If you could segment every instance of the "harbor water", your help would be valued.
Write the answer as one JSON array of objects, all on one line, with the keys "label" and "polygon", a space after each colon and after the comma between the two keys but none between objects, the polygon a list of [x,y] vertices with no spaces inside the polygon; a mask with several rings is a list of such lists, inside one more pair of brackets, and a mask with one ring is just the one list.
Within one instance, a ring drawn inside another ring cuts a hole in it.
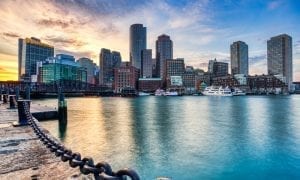
[{"label": "harbor water", "polygon": [[[68,125],[64,128],[60,128],[57,121],[42,122],[42,126],[49,130],[52,135],[58,138],[68,147],[84,156],[92,156],[95,162],[106,161],[111,164],[113,170],[129,167],[135,169],[142,179],[150,180],[159,177],[168,177],[175,180],[206,179],[300,179],[300,95],[291,95],[289,96],[251,96],[229,97],[184,96],[180,97],[157,97],[153,96],[134,98],[106,97],[68,98]],[[47,99],[43,100],[35,100],[32,102],[45,106],[57,107],[57,99]]]}]

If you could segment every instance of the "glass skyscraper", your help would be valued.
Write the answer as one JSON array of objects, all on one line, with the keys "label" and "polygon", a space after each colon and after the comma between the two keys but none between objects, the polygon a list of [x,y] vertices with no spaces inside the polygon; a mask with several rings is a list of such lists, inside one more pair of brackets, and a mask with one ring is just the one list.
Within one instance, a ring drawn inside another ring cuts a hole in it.
[{"label": "glass skyscraper", "polygon": [[167,78],[165,77],[166,71],[165,73],[166,68],[165,66],[167,58],[168,59],[173,59],[173,43],[169,36],[168,36],[164,34],[159,36],[156,42],[156,60],[157,64],[156,67],[157,72],[157,76],[162,78],[163,79]]},{"label": "glass skyscraper", "polygon": [[142,51],[142,64],[141,75],[142,73],[141,77],[146,78],[152,78],[152,49],[145,49],[143,50]]},{"label": "glass skyscraper", "polygon": [[141,24],[134,24],[130,26],[130,50],[129,48],[130,56],[130,61],[132,65],[133,66],[141,70],[141,58],[142,58],[141,54],[143,49],[146,49],[147,40],[146,35],[146,27],[145,27]]},{"label": "glass skyscraper", "polygon": [[20,81],[33,82],[38,78],[34,78],[37,74],[37,62],[43,62],[49,57],[53,57],[54,55],[54,47],[47,44],[43,43],[38,39],[33,37],[29,38],[23,39],[19,39],[18,44],[18,76]]},{"label": "glass skyscraper", "polygon": [[241,41],[239,41],[232,43],[230,47],[231,53],[231,73],[232,75],[237,74],[241,74],[248,75],[248,46],[245,42]]},{"label": "glass skyscraper", "polygon": [[293,80],[293,74],[292,53],[292,37],[286,34],[282,34],[277,36],[276,36],[267,41],[267,54],[268,74],[271,75],[282,75],[286,81],[285,83],[288,85],[289,90],[290,90]]}]

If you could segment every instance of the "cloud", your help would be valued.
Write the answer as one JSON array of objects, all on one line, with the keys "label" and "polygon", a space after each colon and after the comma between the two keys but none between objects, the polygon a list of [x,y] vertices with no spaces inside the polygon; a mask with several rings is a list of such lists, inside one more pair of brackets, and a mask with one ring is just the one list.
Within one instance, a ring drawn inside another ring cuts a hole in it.
[{"label": "cloud", "polygon": [[257,55],[250,57],[249,58],[249,64],[253,65],[263,62],[261,61],[266,61],[267,57],[265,54],[260,54],[262,55]]},{"label": "cloud", "polygon": [[281,6],[283,2],[280,0],[275,0],[267,4],[267,8],[270,10],[274,10]]},{"label": "cloud", "polygon": [[56,46],[62,47],[71,46],[75,46],[79,48],[89,43],[85,42],[84,42],[80,40],[69,38],[53,36],[47,36],[43,38],[43,39],[48,41],[52,43]]},{"label": "cloud", "polygon": [[21,36],[17,33],[11,32],[6,32],[2,33],[3,36],[11,38],[18,38]]},{"label": "cloud", "polygon": [[42,20],[38,20],[36,23],[39,25],[46,26],[44,27],[49,27],[58,26],[62,28],[66,28],[69,27],[70,24],[73,24],[73,21],[67,21],[69,22],[65,21],[56,19],[57,20],[53,19],[40,19]]}]

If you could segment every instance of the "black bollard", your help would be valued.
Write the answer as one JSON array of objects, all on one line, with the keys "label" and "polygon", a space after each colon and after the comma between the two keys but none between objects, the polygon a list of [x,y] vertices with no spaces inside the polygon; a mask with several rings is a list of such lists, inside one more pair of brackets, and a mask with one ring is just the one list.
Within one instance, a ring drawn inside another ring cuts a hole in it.
[{"label": "black bollard", "polygon": [[60,91],[59,95],[58,106],[58,114],[59,122],[62,123],[67,123],[67,103],[64,98],[64,96]]},{"label": "black bollard", "polygon": [[[17,101],[18,105],[18,113],[19,119],[18,117],[18,122],[14,122],[13,125],[14,126],[23,126],[28,125],[28,122],[27,113],[30,113],[30,102],[32,101],[28,100],[19,100]],[[28,110],[28,112],[25,111]]]},{"label": "black bollard", "polygon": [[3,102],[4,104],[8,103],[8,94],[4,94],[3,97]]},{"label": "black bollard", "polygon": [[25,95],[25,99],[30,100],[30,85],[28,85],[26,86]]},{"label": "black bollard", "polygon": [[13,109],[17,108],[16,107],[16,102],[15,97],[17,96],[13,95],[9,95],[9,101],[10,107],[8,108]]},{"label": "black bollard", "polygon": [[1,98],[3,97],[1,92],[0,97],[0,101],[4,100]]}]

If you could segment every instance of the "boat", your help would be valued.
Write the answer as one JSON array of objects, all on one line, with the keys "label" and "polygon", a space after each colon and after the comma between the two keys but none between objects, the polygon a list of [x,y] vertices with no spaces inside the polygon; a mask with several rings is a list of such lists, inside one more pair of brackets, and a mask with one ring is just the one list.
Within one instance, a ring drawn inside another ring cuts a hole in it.
[{"label": "boat", "polygon": [[165,94],[165,96],[178,96],[179,95],[177,91],[166,91]]},{"label": "boat", "polygon": [[155,96],[164,96],[165,95],[165,91],[162,89],[157,89],[155,92]]},{"label": "boat", "polygon": [[243,96],[247,94],[238,88],[234,88],[234,91],[232,93],[233,96]]},{"label": "boat", "polygon": [[151,93],[139,92],[138,95],[141,96],[149,96],[150,94]]},{"label": "boat", "polygon": [[209,86],[207,87],[206,87],[204,91],[202,93],[203,95],[210,96],[233,96],[233,95],[230,88],[226,87],[224,89],[221,85],[220,87]]}]

